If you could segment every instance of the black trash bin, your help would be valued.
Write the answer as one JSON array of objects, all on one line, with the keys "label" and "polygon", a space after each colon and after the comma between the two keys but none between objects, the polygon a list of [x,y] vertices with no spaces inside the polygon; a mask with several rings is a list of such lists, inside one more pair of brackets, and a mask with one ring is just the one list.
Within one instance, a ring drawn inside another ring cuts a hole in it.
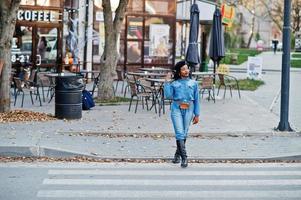
[{"label": "black trash bin", "polygon": [[83,85],[81,80],[82,78],[81,76],[71,75],[65,75],[61,76],[57,76],[56,78],[55,95],[55,117],[61,119],[80,119],[82,116],[82,91]]}]

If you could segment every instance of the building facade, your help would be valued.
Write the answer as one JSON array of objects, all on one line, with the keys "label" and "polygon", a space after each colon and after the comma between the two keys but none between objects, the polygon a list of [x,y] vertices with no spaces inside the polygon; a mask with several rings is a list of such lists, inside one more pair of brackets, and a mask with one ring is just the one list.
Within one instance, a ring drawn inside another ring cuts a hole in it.
[{"label": "building facade", "polygon": [[[245,45],[247,44],[251,33],[250,30],[252,30],[252,26],[254,26],[253,36],[251,41],[250,44],[250,48],[257,48],[257,43],[260,39],[263,43],[263,48],[266,49],[271,48],[271,43],[273,39],[277,39],[277,40],[281,41],[282,37],[281,31],[276,28],[273,24],[272,20],[268,14],[268,12],[265,8],[261,6],[261,7],[257,6],[253,11],[254,13],[251,12],[245,8],[241,6],[237,6],[237,20],[241,27],[239,32],[237,34],[241,35]],[[254,23],[252,24],[253,19]]]},{"label": "building facade", "polygon": [[[122,27],[120,36],[119,57],[118,66],[128,71],[133,71],[139,68],[153,66],[170,67],[174,64],[175,50],[176,14],[176,0],[129,0],[129,1],[123,27]],[[96,36],[93,41],[93,64],[98,66],[104,47],[104,27],[103,12],[101,4],[101,0],[94,0],[94,19],[93,30]],[[114,11],[117,6],[113,2],[112,6]]]},{"label": "building facade", "polygon": [[83,60],[78,43],[83,35],[78,31],[82,29],[78,20],[81,16],[86,16],[79,11],[86,10],[85,5],[84,6],[85,10],[80,8],[80,1],[68,0],[21,0],[20,8],[17,15],[17,21],[12,43],[12,58],[11,58],[13,66],[20,65],[43,69],[58,69],[60,70],[66,68],[70,69],[71,63],[77,65],[82,60]]},{"label": "building facade", "polygon": [[[23,65],[46,70],[51,69],[62,70],[66,69],[72,71],[74,66],[86,70],[99,69],[101,56],[104,48],[104,22],[102,4],[102,0],[22,0],[18,15],[12,48],[12,57],[13,65]],[[125,19],[121,31],[120,37],[118,66],[129,71],[133,71],[139,68],[144,67],[157,66],[169,68],[173,66],[176,58],[185,55],[185,50],[188,44],[188,39],[190,8],[192,1],[188,0],[129,0]],[[211,18],[214,10],[211,3],[210,9],[201,1],[197,1],[201,12],[201,24],[209,24]],[[119,0],[112,0],[112,8],[113,14],[118,5]],[[211,13],[207,13],[209,9]]]}]

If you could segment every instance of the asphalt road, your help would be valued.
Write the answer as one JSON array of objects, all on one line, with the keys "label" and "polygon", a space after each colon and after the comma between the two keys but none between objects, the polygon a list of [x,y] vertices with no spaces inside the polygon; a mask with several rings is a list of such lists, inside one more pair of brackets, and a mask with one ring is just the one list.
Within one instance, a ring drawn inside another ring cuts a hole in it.
[{"label": "asphalt road", "polygon": [[182,169],[177,165],[169,163],[151,164],[143,163],[41,163],[0,163],[0,200],[24,200],[47,199],[161,199],[245,199],[271,199],[275,200],[282,199],[288,200],[295,199],[301,199],[301,163],[290,163],[234,164],[230,163],[224,164],[192,164],[186,169]]}]

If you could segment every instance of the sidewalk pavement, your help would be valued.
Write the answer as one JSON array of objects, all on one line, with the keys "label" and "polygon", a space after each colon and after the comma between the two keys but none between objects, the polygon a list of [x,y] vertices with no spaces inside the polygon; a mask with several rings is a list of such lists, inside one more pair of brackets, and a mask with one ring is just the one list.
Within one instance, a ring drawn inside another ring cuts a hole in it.
[{"label": "sidewalk pavement", "polygon": [[[269,51],[267,52],[263,52],[256,56],[259,56],[263,58],[263,67],[262,69],[263,73],[270,71],[279,72],[281,72],[282,68],[282,52],[277,52],[275,55],[273,52]],[[230,70],[235,71],[246,71],[247,69],[247,62],[245,62],[239,65],[228,65],[230,66]],[[290,71],[293,72],[301,72],[301,68],[290,68]]]},{"label": "sidewalk pavement", "polygon": [[[44,122],[20,122],[0,124],[0,156],[35,156],[68,157],[78,155],[99,158],[151,159],[162,158],[167,159],[173,156],[175,149],[175,143],[173,129],[170,117],[169,106],[166,106],[166,114],[159,116],[154,110],[148,111],[142,109],[140,104],[136,115],[133,108],[129,113],[127,104],[112,106],[97,106],[90,110],[82,112],[83,116],[81,120],[56,120]],[[220,98],[214,103],[201,98],[201,108],[200,123],[196,125],[191,125],[187,142],[188,158],[197,159],[221,160],[228,159],[301,159],[301,140],[300,133],[296,132],[283,133],[273,130],[279,124],[279,117],[252,98],[253,92],[242,92],[242,99],[238,98],[237,91],[233,91],[233,98],[228,93],[225,99]],[[54,102],[46,103],[41,107],[36,104],[32,106],[29,101],[24,103],[24,109],[54,114]]]}]

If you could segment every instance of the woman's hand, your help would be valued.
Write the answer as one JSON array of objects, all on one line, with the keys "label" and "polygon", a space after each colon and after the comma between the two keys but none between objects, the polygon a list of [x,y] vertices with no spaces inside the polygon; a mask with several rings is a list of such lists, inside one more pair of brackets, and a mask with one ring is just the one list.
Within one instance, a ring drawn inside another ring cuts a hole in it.
[{"label": "woman's hand", "polygon": [[193,124],[197,124],[199,121],[199,116],[194,116],[193,120]]},{"label": "woman's hand", "polygon": [[165,77],[165,81],[171,81],[172,79],[172,73],[170,72],[169,71]]}]

